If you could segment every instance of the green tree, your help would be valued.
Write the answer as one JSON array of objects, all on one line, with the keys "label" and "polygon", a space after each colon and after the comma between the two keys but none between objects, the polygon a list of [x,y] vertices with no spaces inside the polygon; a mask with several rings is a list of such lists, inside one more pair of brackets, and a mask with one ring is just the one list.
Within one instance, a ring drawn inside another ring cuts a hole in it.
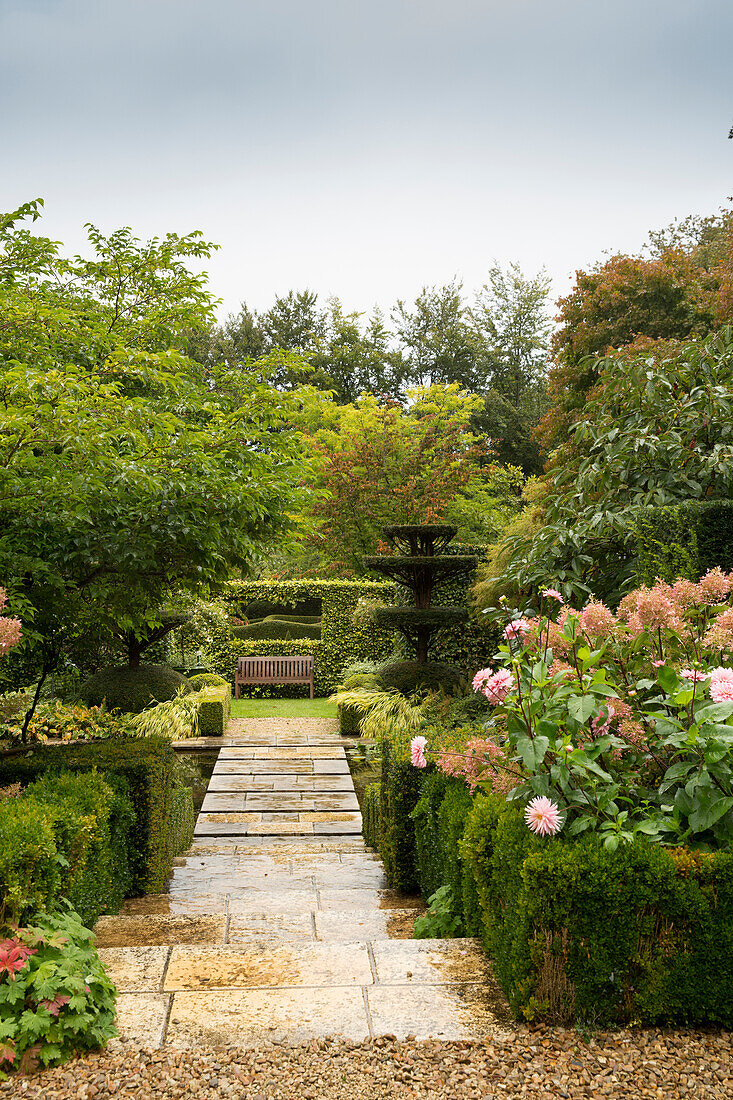
[{"label": "green tree", "polygon": [[[280,360],[260,361],[247,370],[214,365],[208,371],[165,345],[181,329],[209,322],[211,303],[199,275],[187,282],[175,251],[177,238],[140,245],[126,229],[106,241],[90,232],[95,260],[63,260],[55,243],[28,233],[21,220],[38,214],[33,204],[2,221],[0,311],[3,321],[0,348],[0,570],[28,625],[21,648],[34,647],[40,679],[55,667],[65,646],[89,632],[111,636],[121,630],[142,636],[158,619],[158,608],[179,588],[195,591],[211,587],[235,569],[246,569],[258,545],[295,526],[304,458],[296,423],[310,392],[282,393],[269,381]],[[36,339],[30,321],[34,316],[39,329]]]},{"label": "green tree", "polygon": [[469,309],[464,299],[462,283],[454,281],[442,287],[424,287],[411,307],[399,299],[391,315],[396,335],[401,343],[406,365],[406,379],[410,385],[450,384],[455,383],[472,392],[479,392],[485,388],[486,372],[478,373],[480,359],[475,330]]}]

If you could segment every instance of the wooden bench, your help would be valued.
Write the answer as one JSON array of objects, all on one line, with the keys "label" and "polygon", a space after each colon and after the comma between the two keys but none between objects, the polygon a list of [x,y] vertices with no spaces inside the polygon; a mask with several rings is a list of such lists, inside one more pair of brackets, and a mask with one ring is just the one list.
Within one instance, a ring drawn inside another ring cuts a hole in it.
[{"label": "wooden bench", "polygon": [[310,698],[314,699],[314,659],[312,655],[301,655],[297,656],[259,656],[238,658],[235,679],[235,698],[240,698],[240,686],[247,684],[252,685],[275,684],[308,684],[310,688]]}]

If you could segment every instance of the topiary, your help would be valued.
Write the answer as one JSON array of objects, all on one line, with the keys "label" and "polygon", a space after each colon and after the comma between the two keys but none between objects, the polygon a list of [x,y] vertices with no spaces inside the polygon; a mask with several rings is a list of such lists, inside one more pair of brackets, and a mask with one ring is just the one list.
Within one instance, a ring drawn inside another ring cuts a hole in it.
[{"label": "topiary", "polygon": [[152,704],[172,699],[183,689],[186,694],[192,690],[189,681],[183,676],[167,666],[159,665],[141,665],[137,667],[124,666],[104,669],[85,682],[80,689],[80,696],[87,705],[96,706],[105,703],[108,709],[115,709],[122,712],[138,714]]},{"label": "topiary", "polygon": [[187,679],[192,691],[199,692],[203,687],[212,686],[226,685],[230,682],[223,677],[215,673],[198,673],[187,677]]},{"label": "topiary", "polygon": [[252,640],[275,639],[321,639],[321,625],[287,621],[273,618],[250,623],[244,626],[234,627],[232,631],[235,637]]},{"label": "topiary", "polygon": [[449,695],[461,691],[464,685],[464,678],[461,670],[454,666],[440,662],[431,662],[423,663],[413,660],[393,661],[380,667],[376,677],[383,690],[395,690],[407,696],[420,689],[443,690]]}]

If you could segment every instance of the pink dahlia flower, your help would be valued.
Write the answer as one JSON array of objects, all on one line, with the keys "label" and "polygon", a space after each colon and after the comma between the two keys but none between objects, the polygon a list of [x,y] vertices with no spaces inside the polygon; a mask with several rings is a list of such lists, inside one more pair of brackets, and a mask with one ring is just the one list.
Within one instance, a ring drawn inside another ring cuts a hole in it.
[{"label": "pink dahlia flower", "polygon": [[547,797],[542,796],[533,798],[528,804],[525,811],[525,820],[528,826],[532,831],[541,836],[557,834],[562,827],[563,821],[558,806]]},{"label": "pink dahlia flower", "polygon": [[515,686],[514,676],[508,670],[504,669],[497,672],[488,680],[485,683],[482,690],[489,702],[494,705],[501,704]]},{"label": "pink dahlia flower", "polygon": [[710,695],[714,702],[733,702],[733,669],[723,667],[719,667],[712,671],[710,675]]},{"label": "pink dahlia flower", "polygon": [[532,629],[532,625],[524,618],[519,618],[508,623],[503,633],[504,638],[510,641],[523,640],[526,634]]},{"label": "pink dahlia flower", "polygon": [[421,736],[417,736],[411,739],[410,745],[411,761],[413,766],[420,768],[425,768],[427,763],[425,752],[427,741],[425,737]]},{"label": "pink dahlia flower", "polygon": [[564,604],[564,600],[560,592],[555,589],[549,588],[542,591],[542,596],[545,598],[551,598],[557,600],[560,604]]},{"label": "pink dahlia flower", "polygon": [[494,671],[490,668],[485,668],[477,672],[472,682],[473,691],[482,691],[486,682],[494,675]]},{"label": "pink dahlia flower", "polygon": [[710,677],[710,673],[691,669],[681,669],[679,675],[682,677],[695,683],[705,681]]}]

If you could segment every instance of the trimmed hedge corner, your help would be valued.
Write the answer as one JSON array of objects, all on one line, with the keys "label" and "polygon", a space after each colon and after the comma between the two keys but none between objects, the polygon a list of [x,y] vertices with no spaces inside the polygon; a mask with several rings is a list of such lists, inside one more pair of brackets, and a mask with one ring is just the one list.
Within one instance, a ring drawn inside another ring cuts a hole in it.
[{"label": "trimmed hedge corner", "polygon": [[170,873],[172,861],[170,828],[175,774],[175,754],[168,740],[151,738],[109,740],[76,746],[40,746],[22,755],[0,758],[0,787],[19,782],[25,786],[49,772],[69,771],[75,774],[97,771],[106,777],[117,776],[126,781],[135,815],[129,834],[129,860],[133,892],[149,894],[161,892]]},{"label": "trimmed hedge corner", "polygon": [[229,719],[231,708],[231,698],[232,692],[228,683],[206,686],[200,690],[201,701],[198,708],[199,736],[223,736]]}]

